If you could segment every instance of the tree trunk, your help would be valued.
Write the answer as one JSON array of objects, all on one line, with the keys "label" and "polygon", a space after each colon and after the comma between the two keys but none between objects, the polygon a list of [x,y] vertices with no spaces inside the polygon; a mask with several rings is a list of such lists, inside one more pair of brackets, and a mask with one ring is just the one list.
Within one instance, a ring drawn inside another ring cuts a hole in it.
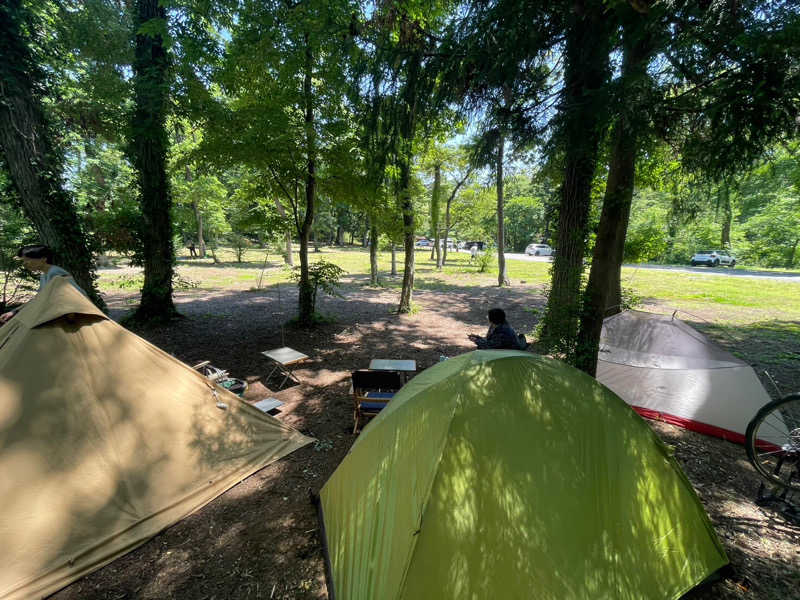
[{"label": "tree trunk", "polygon": [[402,96],[404,113],[400,118],[399,128],[400,132],[399,166],[400,176],[399,186],[400,192],[400,201],[402,212],[405,256],[403,281],[398,309],[399,314],[411,312],[414,280],[414,237],[415,229],[413,203],[411,193],[411,168],[413,156],[413,142],[416,131],[417,120],[416,109],[418,100],[416,90],[422,62],[421,52],[417,50],[410,58],[406,80]]},{"label": "tree trunk", "polygon": [[[611,159],[607,184],[593,256],[589,279],[585,292],[576,349],[575,366],[592,376],[596,374],[597,360],[601,331],[611,295],[612,285],[618,282],[634,187],[636,148],[636,134],[623,118],[615,126]],[[614,294],[613,301],[619,304]]]},{"label": "tree trunk", "polygon": [[730,239],[732,220],[732,210],[730,198],[730,188],[729,181],[725,180],[722,185],[722,196],[723,220],[721,234],[721,249],[727,249],[731,247]]},{"label": "tree trunk", "polygon": [[23,212],[32,223],[42,242],[53,249],[60,266],[68,270],[97,306],[105,310],[105,305],[95,286],[95,264],[72,199],[61,183],[61,156],[54,145],[50,125],[42,107],[39,92],[41,76],[21,31],[36,25],[26,22],[25,14],[19,0],[6,0],[0,7],[0,35],[6,55],[0,61],[0,146],[11,179],[21,203]]},{"label": "tree trunk", "polygon": [[792,246],[791,251],[789,255],[785,264],[785,269],[790,269],[794,267],[795,263],[798,245],[800,242],[800,238],[796,238]]},{"label": "tree trunk", "polygon": [[438,162],[434,168],[434,179],[431,204],[431,217],[434,242],[434,248],[436,255],[436,267],[441,272],[443,263],[442,260],[442,249],[440,243],[440,232],[439,221],[440,205],[441,183],[441,166]]},{"label": "tree trunk", "polygon": [[[620,273],[634,189],[636,159],[638,143],[638,131],[623,112],[618,118],[612,131],[612,146],[607,183],[595,245],[589,279],[584,295],[576,351],[575,366],[595,377],[603,321],[611,305],[618,313],[621,302]],[[631,36],[631,30],[626,28],[624,32],[623,80],[638,82],[647,77],[646,68],[653,50],[653,42],[648,36]],[[634,109],[639,99],[633,92],[630,96],[628,110]]]},{"label": "tree trunk", "polygon": [[[206,245],[204,237],[203,224],[203,218],[198,203],[194,197],[193,198],[191,204],[196,221],[197,231],[197,242],[199,253],[199,258],[206,258]],[[192,175],[188,164],[186,167],[186,178],[187,182],[192,181]],[[196,138],[194,128],[191,131],[191,136],[193,144],[196,143]]]},{"label": "tree trunk", "polygon": [[411,313],[414,279],[415,260],[414,249],[414,216],[410,185],[411,166],[409,157],[404,155],[401,160],[400,171],[401,204],[404,235],[404,271],[400,302],[398,308],[399,313]]},{"label": "tree trunk", "polygon": [[445,221],[445,232],[442,265],[445,263],[447,255],[447,241],[449,236],[449,232],[451,228],[451,205],[458,191],[471,175],[473,169],[470,167],[466,172],[464,176],[456,185],[449,196],[446,202]]},{"label": "tree trunk", "polygon": [[560,203],[556,254],[552,269],[551,287],[540,333],[540,343],[543,350],[564,352],[569,358],[573,356],[580,307],[579,296],[591,196],[591,185],[596,166],[599,144],[605,124],[603,117],[606,107],[598,105],[598,94],[608,77],[610,35],[604,22],[601,5],[584,5],[574,9],[566,35],[564,88],[562,94],[562,128],[564,155],[564,175],[560,193]]},{"label": "tree trunk", "polygon": [[192,199],[191,205],[195,216],[197,229],[197,237],[199,258],[206,258],[206,245],[203,230],[203,218],[196,200]]},{"label": "tree trunk", "polygon": [[[135,107],[132,122],[132,135],[129,150],[138,180],[143,222],[141,234],[143,246],[144,283],[141,294],[141,302],[136,312],[136,319],[147,321],[163,321],[176,315],[172,297],[174,249],[169,182],[166,171],[167,136],[165,127],[169,86],[168,77],[169,61],[162,37],[158,34],[148,35],[137,33],[133,82]],[[167,22],[166,10],[157,0],[136,0],[135,32],[155,18]]]},{"label": "tree trunk", "polygon": [[298,230],[300,241],[300,260],[299,305],[298,324],[302,327],[311,327],[314,323],[315,305],[315,295],[309,276],[308,247],[309,235],[313,225],[316,189],[316,178],[315,174],[316,158],[316,138],[314,124],[312,77],[313,57],[308,34],[305,34],[306,49],[305,54],[304,77],[305,125],[307,161],[305,195],[306,204],[304,218],[302,224]]},{"label": "tree trunk", "polygon": [[370,228],[370,245],[369,249],[370,253],[370,285],[375,286],[379,285],[378,262],[378,232],[377,227],[372,221]]},{"label": "tree trunk", "polygon": [[447,258],[448,249],[448,245],[450,226],[450,210],[451,206],[452,196],[450,196],[446,202],[445,219],[444,234],[442,251],[442,255],[441,268],[445,265]]},{"label": "tree trunk", "polygon": [[504,192],[503,169],[505,137],[501,132],[498,142],[496,170],[497,214],[497,241],[498,263],[498,287],[506,286],[510,285],[510,281],[507,275],[506,262],[504,254],[505,244],[504,221]]},{"label": "tree trunk", "polygon": [[344,246],[344,230],[342,226],[341,225],[337,225],[336,234],[336,243],[339,247]]},{"label": "tree trunk", "polygon": [[396,277],[398,273],[397,270],[397,258],[396,245],[392,240],[391,245],[391,266],[390,277]]},{"label": "tree trunk", "polygon": [[317,228],[316,225],[312,231],[312,238],[314,246],[314,250],[316,254],[317,253],[320,252],[319,237],[319,233]]}]

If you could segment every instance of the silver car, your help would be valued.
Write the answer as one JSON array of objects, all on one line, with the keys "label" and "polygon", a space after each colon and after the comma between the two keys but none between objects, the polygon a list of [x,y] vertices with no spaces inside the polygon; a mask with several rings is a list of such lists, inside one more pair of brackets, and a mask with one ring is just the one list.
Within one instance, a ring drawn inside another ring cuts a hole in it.
[{"label": "silver car", "polygon": [[725,266],[734,267],[736,263],[735,257],[726,250],[703,250],[696,253],[691,257],[690,262],[692,266],[696,266],[702,264],[712,267],[721,266],[719,265]]},{"label": "silver car", "polygon": [[549,245],[545,244],[540,244],[534,243],[528,245],[525,250],[525,254],[529,256],[551,256],[553,253],[553,249]]}]

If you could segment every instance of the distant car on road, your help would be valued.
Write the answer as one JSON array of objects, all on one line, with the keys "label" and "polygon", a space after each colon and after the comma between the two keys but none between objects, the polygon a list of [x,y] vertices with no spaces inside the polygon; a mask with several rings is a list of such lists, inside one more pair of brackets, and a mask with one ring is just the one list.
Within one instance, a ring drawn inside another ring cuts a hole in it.
[{"label": "distant car on road", "polygon": [[736,263],[735,257],[727,251],[723,250],[701,250],[693,255],[690,260],[691,266],[696,266],[702,264],[712,267],[721,266],[728,266],[732,269]]},{"label": "distant car on road", "polygon": [[529,256],[551,256],[553,253],[553,248],[546,244],[542,244],[532,243],[527,246],[525,250],[525,254]]},{"label": "distant car on road", "polygon": [[433,246],[433,242],[429,240],[425,239],[420,239],[422,240],[418,240],[415,244],[416,247],[431,247]]}]

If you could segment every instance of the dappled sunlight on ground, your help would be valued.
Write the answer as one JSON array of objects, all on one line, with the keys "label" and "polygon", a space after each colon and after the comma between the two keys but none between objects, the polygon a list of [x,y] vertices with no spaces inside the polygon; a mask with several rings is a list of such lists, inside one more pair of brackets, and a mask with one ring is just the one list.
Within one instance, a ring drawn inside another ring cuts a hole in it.
[{"label": "dappled sunlight on ground", "polygon": [[[534,328],[545,301],[535,284],[498,288],[466,271],[440,283],[427,283],[413,294],[418,313],[394,315],[399,295],[394,287],[364,287],[364,277],[348,276],[341,298],[320,296],[318,311],[332,319],[309,333],[284,324],[296,313],[297,293],[293,284],[267,285],[253,292],[262,264],[252,260],[246,269],[256,279],[236,284],[233,289],[177,291],[177,309],[187,317],[161,328],[136,332],[190,365],[205,359],[250,383],[247,399],[253,401],[272,395],[285,403],[275,417],[319,440],[257,473],[131,553],[55,595],[56,600],[97,600],[109,598],[269,598],[275,600],[316,600],[326,597],[315,510],[308,501],[308,491],[318,491],[354,443],[349,372],[367,367],[371,358],[414,359],[420,371],[438,363],[439,355],[456,356],[475,348],[466,335],[486,333],[486,311],[495,305],[505,308],[512,326],[526,335]],[[693,591],[691,599],[752,600],[797,597],[800,530],[772,509],[754,505],[758,480],[739,446],[655,422],[651,427],[671,446],[702,501],[733,564],[734,574],[707,590]],[[451,487],[464,496],[463,510],[455,514],[453,525],[468,530],[474,523],[470,486],[495,486],[507,465],[472,456],[468,447],[460,447],[453,458],[482,469],[483,478],[468,473]],[[278,378],[264,381],[272,366],[260,352],[286,345],[309,355],[310,360],[294,370],[301,383],[277,390]],[[519,520],[526,501],[514,487],[495,496],[496,508]],[[525,398],[526,408],[544,423],[555,426],[538,389]],[[121,290],[107,299],[116,319],[132,307],[137,295]],[[535,461],[540,476],[557,477],[547,460]],[[747,348],[757,348],[760,331],[745,332]],[[226,267],[203,266],[204,271],[223,281]],[[513,566],[539,569],[521,554]],[[536,530],[535,518],[550,522],[551,518],[531,513],[531,536]],[[466,563],[455,560],[452,569],[460,573]],[[633,486],[634,493],[647,498],[648,490]],[[783,350],[797,351],[797,342]]]}]

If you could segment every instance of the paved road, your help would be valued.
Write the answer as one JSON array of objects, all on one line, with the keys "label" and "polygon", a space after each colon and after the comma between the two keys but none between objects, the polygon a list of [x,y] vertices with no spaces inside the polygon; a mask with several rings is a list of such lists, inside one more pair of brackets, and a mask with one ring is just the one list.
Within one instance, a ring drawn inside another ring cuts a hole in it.
[{"label": "paved road", "polygon": [[[785,273],[770,271],[762,271],[742,269],[730,269],[726,267],[715,267],[717,268],[667,265],[641,264],[625,264],[626,268],[670,271],[675,272],[684,272],[704,275],[753,278],[796,282],[800,283],[800,274],[794,273]],[[551,262],[551,257],[538,257],[515,253],[505,253],[506,259],[534,262]]]}]

